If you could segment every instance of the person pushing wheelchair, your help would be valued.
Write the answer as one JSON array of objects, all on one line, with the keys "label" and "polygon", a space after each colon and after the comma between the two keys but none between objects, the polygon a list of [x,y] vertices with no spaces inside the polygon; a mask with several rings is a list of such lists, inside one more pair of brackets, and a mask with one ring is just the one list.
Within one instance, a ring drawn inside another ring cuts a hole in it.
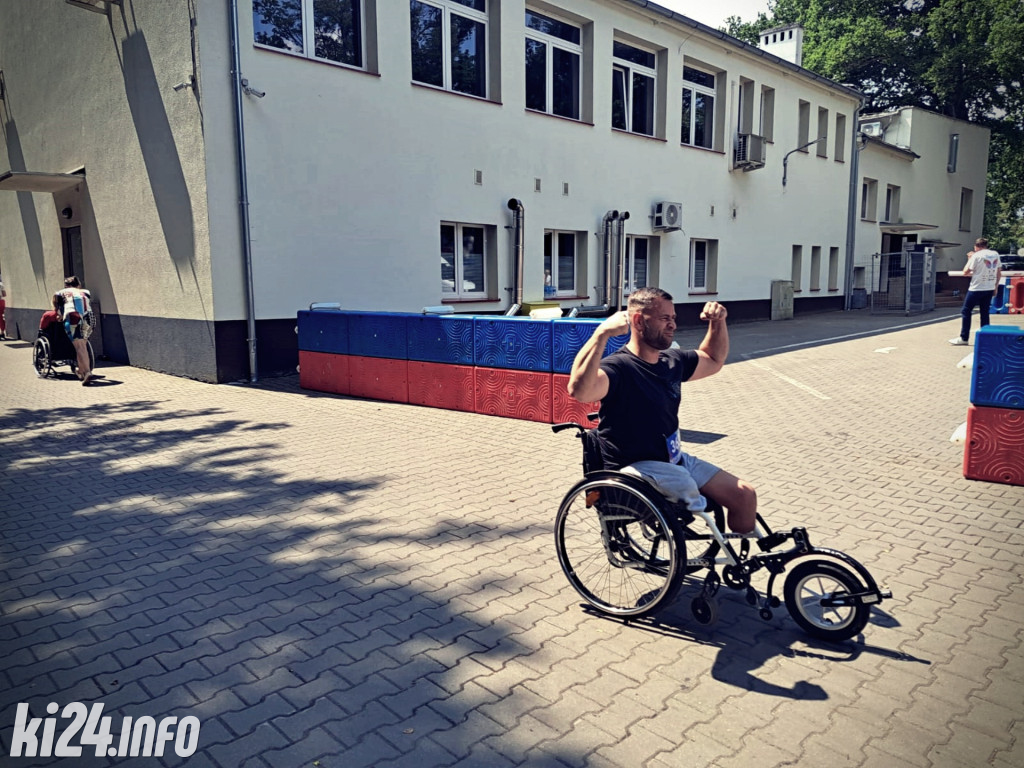
[{"label": "person pushing wheelchair", "polygon": [[[706,495],[726,508],[729,528],[736,533],[748,533],[755,528],[757,503],[755,488],[735,476],[681,450],[678,415],[681,399],[681,383],[709,377],[722,369],[729,351],[726,307],[716,302],[706,302],[700,316],[709,326],[697,350],[671,348],[677,320],[671,294],[658,288],[646,287],[630,293],[626,311],[617,312],[602,322],[576,355],[569,377],[568,394],[580,402],[601,401],[597,434],[605,467],[641,476],[673,500],[682,500],[692,512],[704,510]],[[630,333],[629,341],[616,353],[603,357],[608,339]]]}]

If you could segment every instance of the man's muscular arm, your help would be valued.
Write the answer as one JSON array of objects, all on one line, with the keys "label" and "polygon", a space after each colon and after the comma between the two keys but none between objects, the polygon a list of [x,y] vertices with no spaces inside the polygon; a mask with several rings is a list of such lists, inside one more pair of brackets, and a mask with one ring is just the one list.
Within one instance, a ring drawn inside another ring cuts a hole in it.
[{"label": "man's muscular arm", "polygon": [[609,339],[629,332],[631,328],[625,311],[613,315],[602,322],[576,355],[571,370],[567,389],[570,396],[581,402],[592,402],[602,399],[608,392],[609,385],[607,377],[599,366]]},{"label": "man's muscular arm", "polygon": [[709,322],[707,333],[696,351],[699,359],[695,373],[690,377],[691,381],[711,376],[721,370],[728,356],[730,347],[728,331],[726,322],[727,312],[724,306],[716,302],[707,302],[701,314],[701,319]]}]

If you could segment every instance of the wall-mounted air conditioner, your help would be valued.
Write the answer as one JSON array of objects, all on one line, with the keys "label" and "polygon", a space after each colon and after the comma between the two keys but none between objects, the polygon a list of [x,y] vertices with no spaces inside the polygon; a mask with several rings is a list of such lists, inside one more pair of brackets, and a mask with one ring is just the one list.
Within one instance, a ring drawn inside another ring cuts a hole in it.
[{"label": "wall-mounted air conditioner", "polygon": [[680,203],[672,202],[657,202],[654,207],[654,211],[652,216],[653,224],[653,229],[664,231],[672,231],[681,229],[682,217],[682,207]]},{"label": "wall-mounted air conditioner", "polygon": [[871,137],[881,137],[883,133],[882,123],[879,121],[875,121],[862,124],[861,129],[861,133]]},{"label": "wall-mounted air conditioner", "polygon": [[745,171],[755,170],[764,167],[766,154],[766,145],[763,137],[758,135],[740,133],[737,137],[735,156],[735,165]]}]

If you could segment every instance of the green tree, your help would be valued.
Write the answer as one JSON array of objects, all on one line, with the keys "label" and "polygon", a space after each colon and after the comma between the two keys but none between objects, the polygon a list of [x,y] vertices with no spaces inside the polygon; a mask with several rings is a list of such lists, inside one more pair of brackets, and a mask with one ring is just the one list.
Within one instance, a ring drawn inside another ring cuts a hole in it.
[{"label": "green tree", "polygon": [[1021,85],[1024,80],[1024,57],[1020,49],[1024,36],[1024,2],[1017,0],[792,0],[776,0],[769,5],[770,15],[759,14],[757,21],[747,23],[736,17],[728,18],[726,32],[756,45],[761,30],[796,22],[804,26],[804,67],[838,82],[853,84],[866,95],[865,111],[882,111],[902,106],[919,106],[952,117],[983,124],[992,130],[985,226],[988,237],[1005,249],[1011,242],[1024,246],[1024,100]]}]

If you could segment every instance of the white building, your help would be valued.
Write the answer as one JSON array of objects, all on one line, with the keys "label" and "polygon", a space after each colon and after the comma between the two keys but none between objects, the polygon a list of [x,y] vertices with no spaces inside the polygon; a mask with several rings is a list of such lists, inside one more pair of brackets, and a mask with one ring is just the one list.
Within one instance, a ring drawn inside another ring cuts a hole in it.
[{"label": "white building", "polygon": [[[847,213],[858,189],[853,160],[859,96],[855,91],[644,0],[237,0],[237,12],[220,0],[38,0],[0,4],[0,59],[4,145],[0,156],[0,266],[8,293],[9,327],[26,339],[66,274],[79,274],[100,304],[101,322],[93,341],[112,360],[212,381],[246,378],[255,359],[261,374],[294,369],[294,313],[315,301],[337,301],[347,308],[404,311],[445,304],[459,312],[504,313],[511,305],[555,301],[563,308],[600,306],[643,284],[659,285],[674,294],[682,322],[694,322],[705,300],[723,301],[734,318],[768,318],[773,281],[793,280],[796,312],[843,308],[853,245]],[[522,239],[517,240],[510,200],[521,203]],[[613,259],[621,248],[623,281]]]},{"label": "white building", "polygon": [[908,244],[931,245],[935,250],[936,270],[940,273],[962,269],[977,237],[982,237],[990,129],[921,109],[908,107],[889,112],[862,116],[860,121],[861,141],[864,145],[860,155],[861,180],[857,211],[855,286],[871,289],[871,262],[873,254],[898,253]]}]

